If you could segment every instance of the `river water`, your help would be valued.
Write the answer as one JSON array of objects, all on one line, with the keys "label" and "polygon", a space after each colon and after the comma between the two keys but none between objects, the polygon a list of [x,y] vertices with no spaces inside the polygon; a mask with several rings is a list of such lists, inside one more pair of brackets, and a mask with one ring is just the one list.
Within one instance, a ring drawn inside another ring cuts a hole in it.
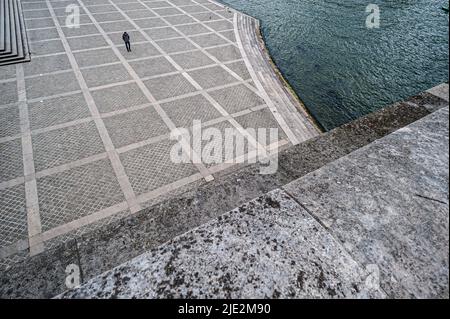
[{"label": "river water", "polygon": [[[221,0],[221,2],[261,20],[263,34],[268,48],[276,64],[312,114],[323,127],[328,130],[387,105],[427,89],[442,82],[448,82],[448,14],[440,8],[448,6],[448,1],[434,0],[388,0],[382,1],[358,0]],[[371,3],[378,4],[380,11],[380,29],[370,29],[366,28],[366,6]]]}]

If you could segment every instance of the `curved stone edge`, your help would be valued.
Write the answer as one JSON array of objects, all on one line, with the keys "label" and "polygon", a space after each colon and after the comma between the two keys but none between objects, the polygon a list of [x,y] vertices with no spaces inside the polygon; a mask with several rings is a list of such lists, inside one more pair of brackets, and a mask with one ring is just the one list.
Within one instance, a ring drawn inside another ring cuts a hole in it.
[{"label": "curved stone edge", "polygon": [[290,139],[294,145],[307,140],[321,133],[321,128],[295,93],[274,63],[261,35],[259,20],[236,11],[234,19],[235,31],[237,42],[253,80],[258,89],[262,92],[265,100],[278,122]]}]

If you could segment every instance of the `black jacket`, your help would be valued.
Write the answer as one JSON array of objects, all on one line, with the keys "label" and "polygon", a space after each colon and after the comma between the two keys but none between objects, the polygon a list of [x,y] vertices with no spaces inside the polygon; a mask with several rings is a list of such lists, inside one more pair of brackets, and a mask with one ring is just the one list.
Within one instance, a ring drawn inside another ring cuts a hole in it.
[{"label": "black jacket", "polygon": [[128,42],[130,41],[130,37],[128,33],[125,32],[122,36],[122,38],[124,42]]}]

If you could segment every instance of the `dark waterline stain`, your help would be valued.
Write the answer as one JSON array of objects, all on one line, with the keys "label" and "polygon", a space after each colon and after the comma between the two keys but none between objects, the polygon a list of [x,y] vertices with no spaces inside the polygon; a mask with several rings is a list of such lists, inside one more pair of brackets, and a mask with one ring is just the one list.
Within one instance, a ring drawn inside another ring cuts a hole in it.
[{"label": "dark waterline stain", "polygon": [[[382,1],[342,0],[221,0],[222,3],[260,19],[266,44],[276,64],[310,111],[324,128],[328,130],[397,101],[401,100],[443,82],[448,82],[448,14],[440,8],[447,6],[448,2],[439,0],[386,0]],[[365,8],[370,2],[379,5],[381,13],[381,24],[379,29],[367,29],[365,23],[367,15]]]}]

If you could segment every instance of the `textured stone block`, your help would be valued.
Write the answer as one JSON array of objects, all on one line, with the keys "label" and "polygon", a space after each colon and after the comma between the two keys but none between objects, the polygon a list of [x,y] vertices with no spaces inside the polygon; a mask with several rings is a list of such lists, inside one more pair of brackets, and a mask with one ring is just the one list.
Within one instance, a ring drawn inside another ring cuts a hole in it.
[{"label": "textured stone block", "polygon": [[203,122],[214,119],[218,118],[222,115],[214,108],[214,106],[201,95],[196,95],[194,96],[185,98],[177,100],[171,102],[163,103],[161,106],[169,117],[174,123],[177,127],[181,127],[189,129],[193,126],[193,120],[200,120]]},{"label": "textured stone block", "polygon": [[98,109],[101,113],[105,113],[144,104],[149,102],[135,82],[130,84],[120,85],[103,89],[93,91],[92,94],[93,97]]},{"label": "textured stone block", "polygon": [[189,52],[178,54],[171,55],[171,56],[175,61],[178,64],[184,69],[190,69],[215,64],[215,62],[206,55],[200,51],[192,51],[194,52]]},{"label": "textured stone block", "polygon": [[131,79],[131,77],[126,69],[120,64],[116,64],[112,65],[107,65],[98,67],[90,68],[82,70],[83,76],[89,88],[90,87],[94,87],[126,81]]},{"label": "textured stone block", "polygon": [[71,69],[71,66],[67,57],[66,54],[58,54],[60,55],[55,55],[44,57],[35,57],[31,63],[24,64],[24,72],[26,76],[33,75],[42,74]]},{"label": "textured stone block", "polygon": [[127,52],[126,49],[125,45],[119,46],[119,48],[122,54],[127,60],[131,60],[136,59],[149,57],[161,55],[161,54],[151,43],[147,42],[146,43],[142,43],[136,44],[131,43],[131,48],[132,52]]},{"label": "textured stone block", "polygon": [[188,36],[193,35],[207,33],[212,32],[207,28],[202,25],[203,24],[198,23],[196,24],[182,25],[176,26],[177,30]]},{"label": "textured stone block", "polygon": [[248,80],[251,79],[251,76],[244,61],[236,61],[238,62],[229,63],[225,65],[234,72],[244,80]]},{"label": "textured stone block", "polygon": [[[30,52],[35,55],[43,55],[55,53],[60,53],[58,52],[64,53],[65,51],[64,46],[63,46],[61,41],[59,40],[50,40],[52,41],[38,42],[31,42],[30,45]],[[29,62],[33,64],[34,64],[35,60],[32,61],[34,62]]]},{"label": "textured stone block", "polygon": [[210,67],[193,71],[188,72],[193,78],[197,83],[199,83],[202,88],[207,89],[239,81],[235,78],[228,72],[220,66],[214,66]]},{"label": "textured stone block", "polygon": [[51,39],[58,39],[59,37],[58,33],[55,27],[50,29],[37,30],[28,30],[27,33],[29,41],[33,42],[35,41],[39,41]]},{"label": "textured stone block", "polygon": [[135,29],[134,27],[130,22],[126,21],[115,21],[113,22],[106,22],[100,23],[101,28],[107,33],[114,32],[122,32],[127,31],[127,32]]},{"label": "textured stone block", "polygon": [[157,40],[166,39],[170,38],[181,37],[181,34],[177,32],[174,28],[170,27],[165,27],[161,28],[154,28],[145,30],[145,32],[149,35],[152,40]]},{"label": "textured stone block", "polygon": [[204,48],[206,48],[220,45],[227,44],[227,41],[215,34],[209,34],[207,35],[203,35],[191,37],[192,40],[199,45]]},{"label": "textured stone block", "polygon": [[115,147],[117,148],[138,142],[169,133],[168,128],[152,106],[150,106],[143,109],[125,113],[106,118],[104,120],[105,125],[112,140]]},{"label": "textured stone block", "polygon": [[164,40],[156,41],[157,43],[162,49],[164,51],[167,53],[173,53],[185,51],[192,50],[196,49],[196,47],[186,39],[173,39],[171,40]]},{"label": "textured stone block", "polygon": [[210,92],[210,95],[226,110],[231,114],[256,106],[264,104],[264,100],[263,100],[257,95],[249,89],[243,85],[239,85],[231,87],[222,89]]},{"label": "textured stone block", "polygon": [[46,19],[34,19],[26,20],[25,22],[28,30],[38,28],[54,27],[55,25],[52,18],[48,18]]},{"label": "textured stone block", "polygon": [[94,19],[98,22],[102,22],[119,21],[127,19],[119,12],[114,12],[112,13],[103,13],[93,14]]},{"label": "textured stone block", "polygon": [[25,203],[25,188],[23,184],[10,188],[0,190],[0,247],[11,245],[20,239],[26,239],[28,236],[27,221],[27,217]]},{"label": "textured stone block", "polygon": [[128,17],[132,19],[137,19],[150,18],[155,17],[155,14],[150,11],[146,9],[142,9],[144,10],[130,11],[125,12]]},{"label": "textured stone block", "polygon": [[38,171],[72,162],[78,160],[94,155],[105,152],[103,144],[94,122],[90,122],[37,134],[32,136],[34,161],[36,170]]},{"label": "textured stone block", "polygon": [[1,156],[0,159],[0,183],[11,180],[15,178],[23,176],[23,163],[21,139],[19,138],[14,140],[13,140],[2,143],[0,143],[0,152]]},{"label": "textured stone block", "polygon": [[32,99],[34,98],[50,96],[67,92],[75,91],[80,89],[79,85],[77,81],[73,72],[68,72],[66,73],[48,75],[27,79],[26,80],[26,84],[27,98]]},{"label": "textured stone block", "polygon": [[48,127],[89,117],[91,115],[82,93],[72,95],[48,99],[40,101],[34,102],[28,104],[30,126],[32,130]]},{"label": "textured stone block", "polygon": [[0,92],[2,93],[0,97],[0,105],[5,105],[17,102],[18,98],[17,85],[15,81],[10,82],[0,83]]},{"label": "textured stone block", "polygon": [[94,48],[106,46],[108,45],[106,41],[104,39],[102,35],[90,35],[92,36],[76,38],[71,38],[67,39],[68,42],[71,49],[72,50],[81,50]]},{"label": "textured stone block", "polygon": [[[16,77],[16,66],[14,65],[3,65],[5,66],[0,66],[0,80],[2,80],[14,78]],[[0,104],[3,104],[1,101]]]},{"label": "textured stone block", "polygon": [[190,6],[182,7],[181,9],[186,12],[190,14],[192,13],[196,13],[208,11],[208,9],[202,6],[197,5],[194,5]]},{"label": "textured stone block", "polygon": [[175,141],[167,140],[129,151],[120,155],[121,160],[124,166],[133,188],[136,194],[142,194],[154,190],[158,188],[194,174],[198,172],[193,164],[187,163],[173,163],[170,157],[170,151]]},{"label": "textured stone block", "polygon": [[12,106],[0,108],[0,137],[7,137],[16,135],[20,133],[20,124],[19,109],[17,105],[12,105]]},{"label": "textured stone block", "polygon": [[191,23],[195,23],[196,21],[192,18],[187,15],[176,15],[178,16],[173,16],[165,17],[165,20],[169,22],[170,24],[175,26],[178,25]]},{"label": "textured stone block", "polygon": [[94,13],[112,12],[118,12],[116,8],[112,5],[99,5],[97,6],[90,6],[88,9],[89,12]]},{"label": "textured stone block", "polygon": [[224,18],[214,13],[209,11],[210,12],[196,13],[192,14],[192,15],[194,18],[204,22],[209,21],[211,21],[220,20]]},{"label": "textured stone block", "polygon": [[233,45],[228,45],[230,46],[225,46],[217,48],[207,49],[207,52],[211,54],[219,60],[219,61],[224,62],[232,61],[240,59],[242,59],[242,57],[241,53],[237,47]]},{"label": "textured stone block", "polygon": [[232,23],[228,21],[223,20],[221,21],[206,22],[205,25],[217,31],[234,30],[232,29],[234,28]]},{"label": "textured stone block", "polygon": [[172,72],[176,71],[175,67],[164,57],[157,57],[143,60],[135,61],[130,62],[130,64],[135,71],[141,78],[145,77],[158,75]]},{"label": "textured stone block", "polygon": [[163,17],[176,15],[183,14],[180,10],[177,9],[172,7],[173,8],[158,8],[154,9],[154,12],[158,15]]},{"label": "textured stone block", "polygon": [[101,160],[49,176],[44,177],[37,180],[38,193],[40,202],[40,210],[42,226],[44,231],[75,220],[119,203],[125,200],[109,160]]},{"label": "textured stone block", "polygon": [[66,37],[85,36],[85,35],[98,34],[100,33],[96,26],[93,24],[84,24],[86,25],[81,25],[78,27],[73,28],[67,27],[62,27],[62,29]]},{"label": "textured stone block", "polygon": [[107,48],[101,49],[74,53],[75,58],[79,66],[82,67],[105,64],[119,61],[112,49]]},{"label": "textured stone block", "polygon": [[180,74],[171,75],[148,80],[144,82],[144,83],[155,98],[158,100],[175,97],[196,91],[196,89],[185,77]]},{"label": "textured stone block", "polygon": [[141,28],[151,28],[167,26],[167,23],[162,20],[162,19],[155,17],[156,18],[153,18],[137,19],[133,21]]},{"label": "textured stone block", "polygon": [[[267,108],[266,108],[235,118],[235,119],[244,129],[255,129],[257,135],[253,135],[252,130],[248,130],[263,146],[271,144],[277,142],[282,139],[287,139],[286,135],[274,117],[271,111]],[[278,134],[276,139],[270,135],[270,130],[268,130],[272,128],[277,129]],[[262,135],[258,135],[258,129],[262,129],[266,129],[266,134]],[[265,137],[265,141],[260,139]]]}]

